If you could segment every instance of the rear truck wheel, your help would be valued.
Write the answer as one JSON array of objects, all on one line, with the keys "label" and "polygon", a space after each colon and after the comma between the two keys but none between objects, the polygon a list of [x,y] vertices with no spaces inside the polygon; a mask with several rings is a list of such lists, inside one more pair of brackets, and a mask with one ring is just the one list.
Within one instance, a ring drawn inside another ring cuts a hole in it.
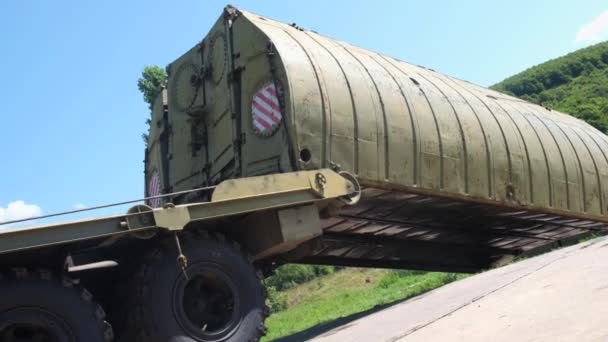
[{"label": "rear truck wheel", "polygon": [[112,327],[105,321],[105,314],[101,307],[93,302],[91,294],[83,288],[76,286],[72,280],[67,278],[59,279],[49,271],[44,270],[30,271],[24,268],[12,269],[8,276],[3,276],[0,280],[0,341],[5,342],[107,342],[113,339]]},{"label": "rear truck wheel", "polygon": [[181,234],[180,240],[182,252],[187,258],[187,266],[183,271],[177,263],[178,249],[173,239],[168,239],[166,243],[141,262],[142,267],[129,282],[126,304],[127,317],[123,320],[123,327],[119,330],[118,339],[123,342],[193,342],[258,341],[266,332],[264,321],[269,312],[265,304],[266,291],[262,283],[262,274],[253,267],[250,259],[235,242],[228,241],[221,235],[208,235],[204,232],[188,233]]}]

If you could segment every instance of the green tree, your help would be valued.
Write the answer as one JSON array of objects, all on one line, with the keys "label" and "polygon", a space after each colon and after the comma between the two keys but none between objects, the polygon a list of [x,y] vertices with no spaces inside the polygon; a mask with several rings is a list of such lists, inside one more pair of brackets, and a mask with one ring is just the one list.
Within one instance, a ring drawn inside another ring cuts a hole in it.
[{"label": "green tree", "polygon": [[548,106],[555,110],[567,113],[582,119],[602,131],[608,133],[608,42],[604,42],[574,52],[562,57],[557,58],[533,67],[523,72],[508,78],[492,87],[497,90],[514,95],[526,100]]},{"label": "green tree", "polygon": [[[152,110],[155,99],[160,93],[167,80],[166,70],[157,65],[149,65],[144,67],[140,77],[137,82],[138,89],[142,93],[144,100],[148,105],[151,112]],[[148,134],[143,132],[142,138],[146,144],[148,140]],[[149,126],[152,119],[148,118],[146,122]]]},{"label": "green tree", "polygon": [[166,70],[157,65],[149,65],[144,67],[141,76],[138,80],[137,84],[138,88],[143,95],[144,100],[149,106],[151,111],[156,98],[160,93],[167,79]]},{"label": "green tree", "polygon": [[582,105],[578,108],[576,116],[580,118],[601,131],[608,132],[608,123],[605,122],[605,120],[602,120],[602,114],[601,110],[594,105],[586,104],[587,105]]}]

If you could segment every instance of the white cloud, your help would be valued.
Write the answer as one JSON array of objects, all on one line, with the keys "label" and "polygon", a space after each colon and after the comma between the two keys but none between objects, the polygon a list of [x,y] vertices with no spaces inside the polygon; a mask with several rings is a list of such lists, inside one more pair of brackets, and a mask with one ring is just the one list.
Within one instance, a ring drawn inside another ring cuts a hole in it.
[{"label": "white cloud", "polygon": [[76,210],[79,210],[88,208],[88,206],[84,204],[79,202],[80,203],[76,203],[72,205],[72,208]]},{"label": "white cloud", "polygon": [[42,214],[41,208],[37,205],[25,203],[23,200],[18,200],[13,202],[9,203],[7,207],[0,207],[0,223],[10,221],[31,218],[39,216]]},{"label": "white cloud", "polygon": [[599,41],[608,36],[608,11],[605,11],[597,17],[592,20],[581,27],[577,33],[575,41],[578,42],[595,42]]}]

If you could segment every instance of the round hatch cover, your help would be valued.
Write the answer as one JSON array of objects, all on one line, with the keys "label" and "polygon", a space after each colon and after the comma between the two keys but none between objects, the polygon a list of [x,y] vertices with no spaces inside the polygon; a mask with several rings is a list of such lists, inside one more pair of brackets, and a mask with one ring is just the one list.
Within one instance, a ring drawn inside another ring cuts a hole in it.
[{"label": "round hatch cover", "polygon": [[200,85],[200,76],[197,67],[191,63],[184,63],[179,66],[177,70],[174,78],[170,85],[171,91],[171,99],[176,106],[178,111],[184,112],[191,108],[196,99]]},{"label": "round hatch cover", "polygon": [[227,57],[226,40],[224,34],[220,33],[216,33],[210,41],[210,46],[208,55],[208,59],[211,64],[211,79],[215,85],[219,84],[223,78],[225,72],[227,61]]},{"label": "round hatch cover", "polygon": [[252,99],[252,121],[253,129],[256,135],[266,137],[272,135],[279,127],[283,119],[276,86],[273,82],[269,82],[261,87],[254,95]]}]

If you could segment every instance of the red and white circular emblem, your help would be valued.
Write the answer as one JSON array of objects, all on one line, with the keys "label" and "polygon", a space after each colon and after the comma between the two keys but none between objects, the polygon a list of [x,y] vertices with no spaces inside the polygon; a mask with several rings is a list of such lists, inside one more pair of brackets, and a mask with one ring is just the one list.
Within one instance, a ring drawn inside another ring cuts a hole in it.
[{"label": "red and white circular emblem", "polygon": [[[148,183],[148,197],[151,197],[161,195],[160,187],[160,177],[158,172],[154,171],[150,177]],[[154,198],[147,201],[150,206],[155,208],[160,207],[161,203],[161,198]]]},{"label": "red and white circular emblem", "polygon": [[277,89],[274,83],[270,82],[261,87],[254,95],[252,101],[252,119],[253,129],[256,134],[260,136],[270,136],[276,131],[281,123],[283,118],[277,93]]}]

